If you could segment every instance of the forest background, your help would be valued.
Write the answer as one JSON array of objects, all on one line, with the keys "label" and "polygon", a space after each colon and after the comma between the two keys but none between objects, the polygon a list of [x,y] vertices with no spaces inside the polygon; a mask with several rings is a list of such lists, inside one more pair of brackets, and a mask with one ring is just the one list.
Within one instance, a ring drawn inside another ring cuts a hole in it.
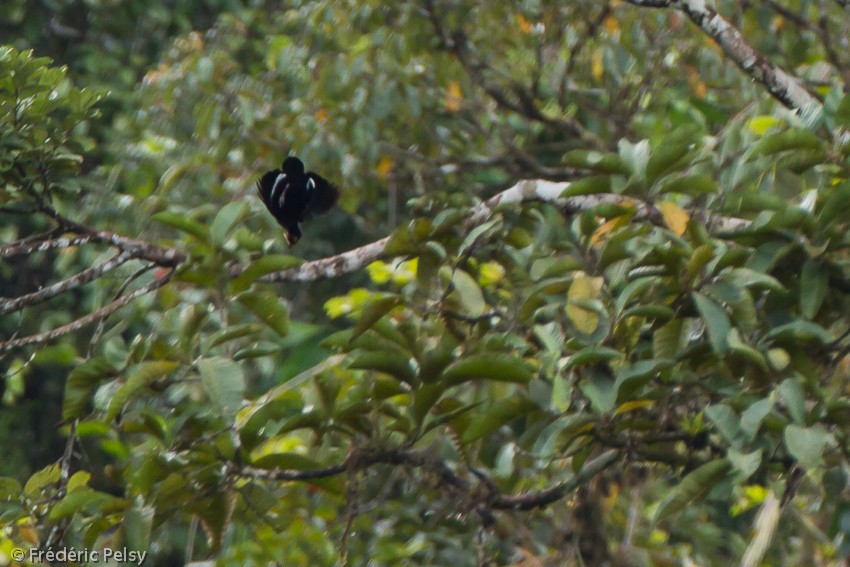
[{"label": "forest background", "polygon": [[[480,0],[238,2],[234,0],[5,0],[0,26],[0,367],[3,376],[0,421],[0,564],[9,565],[17,549],[121,547],[147,552],[154,565],[844,565],[850,555],[850,386],[850,159],[850,4],[846,0],[489,2]],[[342,188],[338,209],[304,225],[304,239],[291,249],[255,194],[254,182],[291,153]]]}]

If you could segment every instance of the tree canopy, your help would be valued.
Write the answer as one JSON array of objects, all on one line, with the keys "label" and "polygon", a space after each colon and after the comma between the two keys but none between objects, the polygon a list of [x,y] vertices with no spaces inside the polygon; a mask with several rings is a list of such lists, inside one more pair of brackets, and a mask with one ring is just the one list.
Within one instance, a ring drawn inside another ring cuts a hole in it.
[{"label": "tree canopy", "polygon": [[[155,565],[838,565],[850,558],[850,48],[850,4],[842,0],[745,2],[682,0],[563,2],[457,0],[240,2],[156,0],[121,13],[113,2],[12,0],[0,30],[0,368],[4,376],[0,481],[0,566],[19,561],[15,550],[122,548],[145,552]],[[254,183],[290,154],[342,188],[337,209],[303,225],[304,238],[292,249],[256,194]]]}]

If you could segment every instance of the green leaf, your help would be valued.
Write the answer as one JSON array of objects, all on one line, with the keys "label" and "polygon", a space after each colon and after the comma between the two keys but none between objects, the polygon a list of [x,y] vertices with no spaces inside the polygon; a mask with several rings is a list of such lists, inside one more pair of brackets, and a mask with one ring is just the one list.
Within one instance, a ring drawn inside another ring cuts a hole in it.
[{"label": "green leaf", "polygon": [[761,370],[766,371],[768,370],[767,360],[762,352],[743,342],[741,338],[738,328],[732,328],[727,335],[727,343],[730,352],[758,366]]},{"label": "green leaf", "polygon": [[800,285],[800,307],[803,314],[807,319],[813,319],[817,314],[825,298],[828,287],[828,275],[827,271],[822,263],[812,258],[808,258],[803,265],[802,269]]},{"label": "green leaf", "polygon": [[126,544],[130,549],[138,551],[144,551],[149,549],[153,522],[156,510],[154,506],[144,506],[141,497],[137,497],[134,503],[125,511],[123,521],[123,528]]},{"label": "green leaf", "polygon": [[790,455],[802,466],[807,469],[816,469],[820,465],[824,448],[831,439],[830,434],[820,426],[804,427],[796,425],[788,425],[784,431],[784,443]]},{"label": "green leaf", "polygon": [[660,504],[655,514],[655,521],[662,521],[678,513],[688,505],[704,498],[709,492],[727,473],[731,467],[730,462],[725,459],[718,459],[707,463],[694,470],[686,476],[673,488],[665,499]]},{"label": "green leaf", "polygon": [[504,226],[501,219],[497,217],[489,221],[477,226],[470,230],[456,252],[457,256],[461,257],[474,247],[480,239],[484,238],[486,240]]},{"label": "green leaf", "polygon": [[560,195],[561,198],[567,198],[571,197],[611,192],[611,181],[609,176],[592,176],[570,182],[567,188],[562,191]]},{"label": "green leaf", "polygon": [[263,256],[250,262],[242,272],[232,280],[231,284],[232,288],[235,292],[243,291],[249,287],[255,281],[265,275],[299,266],[303,263],[303,259],[292,256],[276,254]]},{"label": "green leaf", "polygon": [[593,407],[598,413],[607,414],[613,410],[616,404],[617,397],[617,393],[619,385],[616,379],[607,368],[601,369],[594,366],[590,366],[583,373],[583,379],[580,383],[580,388],[582,392],[590,401]]},{"label": "green leaf", "polygon": [[738,414],[729,405],[721,403],[708,406],[705,410],[705,414],[714,423],[718,430],[731,446],[736,447],[740,447],[744,444],[745,436],[740,426],[740,420]]},{"label": "green leaf", "polygon": [[787,289],[775,278],[767,274],[748,268],[734,268],[728,272],[730,279],[738,286],[750,288],[765,288],[778,293],[784,293]]},{"label": "green leaf", "polygon": [[775,328],[770,331],[764,336],[763,341],[768,344],[772,341],[779,342],[787,342],[791,344],[796,344],[800,341],[807,342],[816,342],[822,344],[826,344],[831,343],[833,339],[829,333],[821,326],[811,322],[798,320]]},{"label": "green leaf", "polygon": [[835,114],[836,124],[840,127],[847,129],[850,129],[850,94],[845,94],[837,105]]},{"label": "green leaf", "polygon": [[312,411],[306,411],[299,415],[294,416],[285,421],[278,432],[281,434],[304,428],[317,429],[321,427],[325,422],[325,416],[320,412],[316,410]]},{"label": "green leaf", "polygon": [[353,330],[349,341],[353,341],[359,337],[373,326],[376,322],[393,309],[402,303],[402,299],[396,295],[385,295],[371,300],[365,305],[357,322]]},{"label": "green leaf", "polygon": [[806,395],[802,384],[797,380],[793,378],[786,378],[779,386],[777,391],[783,402],[791,418],[798,424],[805,424],[807,415],[806,404]]},{"label": "green leaf", "polygon": [[68,480],[67,487],[67,491],[71,491],[78,487],[88,486],[89,482],[91,478],[91,474],[86,471],[76,471]]},{"label": "green leaf", "polygon": [[425,350],[422,356],[419,373],[423,382],[428,383],[436,381],[444,370],[455,358],[455,351],[459,344],[457,339],[451,333],[445,332],[441,332],[437,344]]},{"label": "green leaf", "polygon": [[593,365],[602,362],[608,362],[620,358],[624,355],[619,351],[610,347],[592,345],[581,349],[571,356],[570,356],[565,368],[566,369],[588,365]]},{"label": "green leaf", "polygon": [[726,312],[721,306],[711,299],[697,292],[691,293],[697,308],[706,324],[711,344],[714,351],[719,354],[725,353],[728,347],[727,342],[727,337],[731,328],[731,323]]},{"label": "green leaf", "polygon": [[112,368],[105,358],[98,357],[86,361],[71,372],[66,382],[64,396],[62,414],[63,420],[71,420],[82,416],[93,391],[99,382],[111,372]]},{"label": "green leaf", "polygon": [[363,351],[361,350],[349,356],[348,367],[355,369],[370,370],[382,372],[410,385],[416,385],[416,373],[411,363],[411,358],[399,352],[386,350],[370,351]]},{"label": "green leaf", "polygon": [[826,228],[831,226],[835,222],[844,222],[850,215],[850,181],[846,181],[830,191],[826,193],[826,197],[818,213],[818,222],[819,226]]},{"label": "green leaf", "polygon": [[632,392],[655,377],[662,371],[668,368],[673,364],[673,360],[659,359],[648,359],[638,361],[632,364],[619,368],[616,373],[617,379],[617,389],[618,399],[631,395]]},{"label": "green leaf", "polygon": [[429,412],[445,391],[444,385],[437,383],[426,383],[415,391],[413,402],[411,405],[410,412],[415,424],[421,426]]},{"label": "green leaf", "polygon": [[605,174],[617,174],[628,175],[629,171],[628,167],[624,164],[620,156],[614,153],[591,150],[573,150],[566,153],[562,158],[562,164],[568,167],[579,168]]},{"label": "green leaf", "polygon": [[784,151],[793,150],[814,149],[824,149],[824,143],[817,135],[810,131],[799,129],[789,129],[782,132],[765,136],[757,143],[753,150],[753,155],[767,156]]},{"label": "green leaf", "polygon": [[683,194],[696,197],[702,195],[711,195],[717,193],[717,185],[713,178],[706,175],[684,175],[665,182],[659,190],[660,194],[674,193],[679,194]]},{"label": "green leaf", "polygon": [[631,282],[618,294],[615,304],[615,309],[616,313],[621,313],[626,306],[630,303],[633,297],[640,299],[640,297],[658,283],[657,278],[647,277],[642,277]]},{"label": "green leaf", "polygon": [[232,357],[234,361],[238,361],[269,356],[280,353],[281,348],[279,344],[266,342],[240,349],[234,353]]},{"label": "green leaf", "polygon": [[515,396],[507,399],[495,401],[487,407],[479,410],[462,435],[462,442],[469,443],[478,440],[502,427],[517,418],[535,410],[537,406],[529,398]]},{"label": "green leaf", "polygon": [[208,337],[209,343],[206,350],[213,348],[221,344],[245,337],[255,335],[261,331],[264,326],[254,323],[249,324],[234,325],[216,332]]},{"label": "green leaf", "polygon": [[457,298],[459,304],[459,308],[467,315],[471,317],[480,317],[485,311],[487,306],[480,287],[473,277],[461,269],[457,269],[452,272],[451,281],[454,288],[452,295]]},{"label": "green leaf", "polygon": [[692,125],[686,125],[678,128],[666,135],[652,152],[646,166],[646,176],[647,184],[651,185],[663,175],[676,169],[680,161],[695,147],[700,131],[699,127]]},{"label": "green leaf", "polygon": [[165,224],[193,236],[203,243],[209,243],[209,236],[207,228],[200,223],[191,219],[184,213],[180,213],[168,211],[162,211],[151,216],[152,220]]},{"label": "green leaf", "polygon": [[231,360],[221,357],[211,357],[198,360],[198,367],[201,378],[201,383],[211,402],[216,406],[227,416],[232,419],[240,408],[243,402],[246,384],[242,368]]},{"label": "green leaf", "polygon": [[172,372],[179,365],[175,362],[171,361],[152,361],[138,364],[134,371],[108,402],[106,417],[107,421],[112,421],[118,414],[132,395],[142,388],[154,381]]},{"label": "green leaf", "polygon": [[210,232],[213,242],[219,245],[223,244],[234,225],[240,222],[249,216],[250,212],[248,205],[244,200],[238,200],[229,202],[219,210],[210,227]]},{"label": "green leaf", "polygon": [[70,492],[50,510],[48,517],[49,520],[54,522],[61,519],[69,517],[83,509],[90,513],[96,513],[109,501],[120,502],[120,499],[115,498],[105,493],[96,491],[87,487],[80,487]]},{"label": "green leaf", "polygon": [[7,477],[0,477],[0,503],[4,503],[19,500],[23,489],[19,481],[15,479]]},{"label": "green leaf", "polygon": [[58,464],[51,464],[33,474],[24,486],[24,491],[27,495],[35,497],[45,486],[58,482],[60,475],[60,468]]},{"label": "green leaf", "polygon": [[[251,461],[253,465],[261,468],[270,469],[305,470],[313,470],[322,468],[322,464],[315,460],[300,454],[291,452],[273,453],[261,453],[266,450],[263,445],[260,447],[251,453],[257,453],[258,457],[252,457]],[[268,441],[273,443],[277,443],[277,439],[273,438]]]},{"label": "green leaf", "polygon": [[742,476],[741,480],[745,480],[754,474],[758,469],[761,464],[763,452],[761,448],[749,453],[743,453],[730,448],[727,453],[727,457],[732,465]]},{"label": "green leaf", "polygon": [[472,355],[457,361],[450,365],[443,371],[442,378],[449,385],[457,385],[470,380],[479,379],[487,381],[494,381],[524,383],[528,382],[533,376],[533,368],[526,362],[520,358],[508,354],[498,353]]},{"label": "green leaf", "polygon": [[241,303],[259,319],[262,321],[279,335],[284,336],[288,333],[289,327],[289,316],[284,306],[278,297],[268,291],[256,292],[247,291],[238,295],[236,299]]},{"label": "green leaf", "polygon": [[73,365],[76,359],[77,353],[76,349],[71,344],[65,343],[61,343],[56,345],[45,347],[39,350],[32,361],[37,364],[49,364],[59,366],[69,366]]},{"label": "green leaf", "polygon": [[741,415],[740,425],[742,430],[750,441],[754,440],[756,435],[763,420],[770,413],[773,408],[774,403],[772,398],[768,397],[751,404]]},{"label": "green leaf", "polygon": [[538,437],[532,449],[533,453],[543,459],[551,458],[560,452],[559,440],[563,439],[567,441],[571,440],[574,436],[592,432],[593,426],[599,418],[591,413],[577,413],[560,417],[547,426]]},{"label": "green leaf", "polygon": [[675,310],[666,305],[658,304],[647,304],[645,305],[636,305],[625,310],[621,315],[621,319],[626,319],[630,317],[642,317],[651,320],[663,321],[673,319],[677,315]]},{"label": "green leaf", "polygon": [[685,320],[681,319],[673,319],[657,329],[653,334],[653,354],[655,358],[666,359],[673,359],[680,353],[685,343],[686,338],[685,327]]},{"label": "green leaf", "polygon": [[714,247],[708,244],[703,244],[694,249],[692,255],[687,264],[687,273],[690,279],[694,279],[701,274],[706,265],[714,258]]}]

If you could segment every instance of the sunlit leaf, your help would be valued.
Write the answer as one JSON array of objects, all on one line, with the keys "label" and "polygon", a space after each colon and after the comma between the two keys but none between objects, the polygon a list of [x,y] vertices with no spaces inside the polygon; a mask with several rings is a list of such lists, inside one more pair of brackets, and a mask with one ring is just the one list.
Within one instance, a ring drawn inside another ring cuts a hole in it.
[{"label": "sunlit leaf", "polygon": [[666,201],[662,201],[656,205],[660,210],[665,223],[670,230],[678,236],[682,236],[685,232],[690,218],[689,213],[674,203]]}]

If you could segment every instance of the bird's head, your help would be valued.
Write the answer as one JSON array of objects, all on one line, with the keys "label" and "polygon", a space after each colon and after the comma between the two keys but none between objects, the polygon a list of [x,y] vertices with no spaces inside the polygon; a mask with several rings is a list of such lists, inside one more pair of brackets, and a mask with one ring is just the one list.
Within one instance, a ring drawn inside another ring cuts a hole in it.
[{"label": "bird's head", "polygon": [[282,171],[286,174],[292,176],[300,176],[304,174],[304,165],[301,160],[294,156],[290,156],[285,159],[282,165]]}]

